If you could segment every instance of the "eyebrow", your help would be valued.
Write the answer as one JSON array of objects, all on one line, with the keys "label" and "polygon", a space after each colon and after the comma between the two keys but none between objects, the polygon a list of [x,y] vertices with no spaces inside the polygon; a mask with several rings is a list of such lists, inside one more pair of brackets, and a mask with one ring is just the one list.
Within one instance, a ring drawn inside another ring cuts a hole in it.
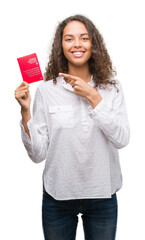
[{"label": "eyebrow", "polygon": [[[89,35],[88,33],[83,33],[81,34],[79,35],[81,36],[86,35],[90,36]],[[71,34],[67,34],[63,37],[69,36],[73,37],[73,35]]]}]

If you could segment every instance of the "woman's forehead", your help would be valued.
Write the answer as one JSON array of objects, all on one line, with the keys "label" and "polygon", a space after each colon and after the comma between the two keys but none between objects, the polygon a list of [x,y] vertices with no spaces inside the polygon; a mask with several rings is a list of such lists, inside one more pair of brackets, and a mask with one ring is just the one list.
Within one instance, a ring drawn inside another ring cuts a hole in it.
[{"label": "woman's forehead", "polygon": [[67,34],[74,35],[78,35],[86,33],[88,33],[88,31],[83,23],[82,23],[78,21],[72,21],[68,23],[65,27],[63,31],[63,35]]}]

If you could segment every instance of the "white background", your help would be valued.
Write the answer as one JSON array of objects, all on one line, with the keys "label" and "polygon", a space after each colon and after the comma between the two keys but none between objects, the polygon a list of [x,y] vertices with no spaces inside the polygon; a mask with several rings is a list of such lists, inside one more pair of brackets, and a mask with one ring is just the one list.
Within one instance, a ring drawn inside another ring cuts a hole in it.
[{"label": "white background", "polygon": [[[21,84],[22,79],[16,58],[36,52],[39,60],[42,71],[44,73],[53,37],[57,24],[66,17],[76,14],[82,14],[88,17],[93,21],[104,37],[110,55],[118,73],[117,77],[121,82],[123,87],[126,103],[131,132],[130,144],[126,148],[119,150],[121,164],[123,175],[123,187],[118,193],[119,212],[118,219],[118,223],[117,240],[136,239],[145,239],[144,225],[145,203],[145,190],[144,186],[145,180],[145,156],[144,152],[145,146],[145,118],[144,113],[145,79],[144,68],[145,42],[144,23],[145,19],[143,1],[139,0],[135,1],[127,0],[98,0],[93,1],[77,0],[46,1],[16,0],[10,1],[4,0],[0,7],[0,21],[1,25],[0,30],[0,74],[1,78],[0,87],[0,108],[1,112],[0,123],[1,148],[0,173],[0,239],[5,240],[13,239],[18,240],[39,240],[43,239],[41,223],[42,174],[44,163],[34,164],[29,158],[21,141],[19,122],[21,117],[20,112],[20,107],[14,97],[14,90]],[[76,240],[83,240],[83,231],[81,219],[79,214],[79,220]],[[32,99],[32,104],[36,88],[40,82],[30,84],[30,91]]]}]

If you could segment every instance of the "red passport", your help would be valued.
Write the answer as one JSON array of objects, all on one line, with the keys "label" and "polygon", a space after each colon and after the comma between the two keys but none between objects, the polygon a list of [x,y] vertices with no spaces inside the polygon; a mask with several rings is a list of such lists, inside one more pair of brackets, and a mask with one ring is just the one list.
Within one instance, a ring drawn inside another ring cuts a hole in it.
[{"label": "red passport", "polygon": [[40,67],[36,53],[32,54],[22,57],[18,58],[17,58],[20,69],[23,78],[23,82],[24,81],[28,83],[32,83],[38,81],[43,80],[43,78]]}]

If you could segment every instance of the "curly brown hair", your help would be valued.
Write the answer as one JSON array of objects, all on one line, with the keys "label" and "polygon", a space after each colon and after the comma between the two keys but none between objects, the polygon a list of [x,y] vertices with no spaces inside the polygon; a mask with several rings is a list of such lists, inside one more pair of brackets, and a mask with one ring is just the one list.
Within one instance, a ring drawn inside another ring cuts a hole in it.
[{"label": "curly brown hair", "polygon": [[116,70],[113,69],[112,62],[109,55],[102,36],[91,20],[90,21],[87,17],[80,15],[75,15],[70,17],[69,17],[62,21],[57,27],[53,42],[48,64],[45,70],[44,77],[45,81],[47,81],[53,79],[53,81],[56,85],[57,81],[56,79],[58,76],[58,72],[68,73],[68,65],[67,60],[64,55],[62,45],[62,39],[63,31],[65,27],[69,22],[74,21],[78,21],[84,24],[89,34],[91,42],[92,54],[90,59],[89,60],[89,69],[92,75],[93,75],[93,79],[95,83],[95,87],[105,88],[106,85],[110,83],[116,86],[116,81],[115,79],[111,80],[116,74]]}]

